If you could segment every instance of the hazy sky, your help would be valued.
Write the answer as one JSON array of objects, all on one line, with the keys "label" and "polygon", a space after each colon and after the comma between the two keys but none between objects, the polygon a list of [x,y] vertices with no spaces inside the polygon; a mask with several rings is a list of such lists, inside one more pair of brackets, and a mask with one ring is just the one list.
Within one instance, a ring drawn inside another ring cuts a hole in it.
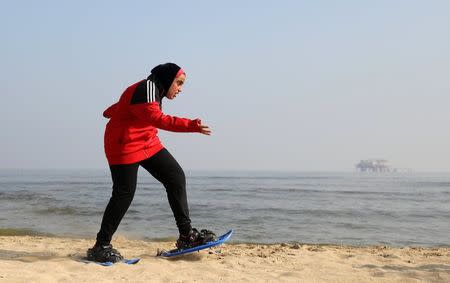
[{"label": "hazy sky", "polygon": [[213,136],[160,132],[163,143],[186,170],[201,169],[299,170],[304,171],[329,170],[350,171],[361,158],[387,158],[392,166],[420,171],[450,171],[450,1],[191,1],[0,1],[0,33],[1,37],[0,92],[1,111],[0,168],[107,168],[103,147],[103,133],[107,120],[102,117],[103,109],[116,101],[127,86],[146,77],[153,66],[170,61],[181,65],[187,71],[187,81],[183,93],[173,101],[164,100],[163,109],[166,114],[201,119],[213,129]]}]

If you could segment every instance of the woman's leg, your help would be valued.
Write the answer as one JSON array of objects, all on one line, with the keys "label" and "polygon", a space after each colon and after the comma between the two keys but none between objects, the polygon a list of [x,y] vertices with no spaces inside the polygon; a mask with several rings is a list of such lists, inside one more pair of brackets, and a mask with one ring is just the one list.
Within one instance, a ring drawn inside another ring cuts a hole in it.
[{"label": "woman's leg", "polygon": [[169,203],[174,215],[175,221],[181,235],[187,235],[191,229],[191,221],[189,217],[189,211],[187,199],[185,175],[182,168],[171,154],[164,148],[153,156],[145,160],[140,162],[140,165],[145,168],[148,172],[165,186]]},{"label": "woman's leg", "polygon": [[97,244],[102,245],[109,244],[113,235],[117,229],[122,219],[129,207],[133,199],[135,193],[137,180],[137,175],[139,164],[112,165],[110,167],[113,184],[113,188],[112,197],[111,197],[104,213],[100,230],[97,235]]}]

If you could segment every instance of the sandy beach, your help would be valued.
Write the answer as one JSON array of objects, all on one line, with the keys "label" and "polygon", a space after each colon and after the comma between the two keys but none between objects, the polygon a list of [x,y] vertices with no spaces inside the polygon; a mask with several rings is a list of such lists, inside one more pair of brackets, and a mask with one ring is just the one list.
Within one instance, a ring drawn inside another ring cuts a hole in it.
[{"label": "sandy beach", "polygon": [[35,236],[0,236],[0,282],[109,282],[113,281],[128,282],[266,282],[450,282],[450,248],[423,248],[415,247],[397,248],[381,246],[358,247],[330,245],[290,244],[264,245],[256,244],[227,244],[208,250],[172,259],[156,257],[158,249],[168,249],[173,247],[173,242],[151,242],[127,239],[118,235],[112,243],[127,258],[142,257],[142,261],[135,265],[117,264],[111,267],[105,267],[91,263],[87,264],[80,261],[94,240]]}]

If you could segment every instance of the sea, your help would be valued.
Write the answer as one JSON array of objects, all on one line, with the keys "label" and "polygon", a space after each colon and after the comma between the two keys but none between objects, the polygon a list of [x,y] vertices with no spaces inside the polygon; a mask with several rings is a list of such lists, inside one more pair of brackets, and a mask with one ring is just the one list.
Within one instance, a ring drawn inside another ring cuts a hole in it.
[{"label": "sea", "polygon": [[[189,208],[193,226],[201,229],[206,228],[221,234],[234,228],[233,243],[292,243],[361,245],[422,246],[427,247],[450,246],[450,173],[369,173],[347,172],[291,172],[247,171],[243,172],[223,171],[186,171]],[[0,235],[48,235],[66,237],[96,238],[104,210],[111,195],[112,187],[110,172],[105,170],[7,170],[1,169],[0,174]],[[116,234],[129,238],[155,241],[177,238],[177,231],[164,188],[144,170],[140,169],[135,197]]]}]

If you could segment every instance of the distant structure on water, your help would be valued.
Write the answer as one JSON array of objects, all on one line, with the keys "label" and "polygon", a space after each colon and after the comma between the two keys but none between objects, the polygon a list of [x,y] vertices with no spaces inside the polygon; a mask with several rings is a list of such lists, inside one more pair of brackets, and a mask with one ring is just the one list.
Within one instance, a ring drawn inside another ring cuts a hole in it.
[{"label": "distant structure on water", "polygon": [[358,163],[355,166],[357,171],[362,172],[380,172],[407,173],[412,173],[413,171],[412,169],[408,168],[392,168],[388,165],[388,161],[383,159],[365,159],[367,160],[362,160]]},{"label": "distant structure on water", "polygon": [[361,172],[391,172],[391,169],[387,164],[388,161],[383,159],[368,159],[366,160],[362,160],[357,164],[356,165],[356,169]]}]

